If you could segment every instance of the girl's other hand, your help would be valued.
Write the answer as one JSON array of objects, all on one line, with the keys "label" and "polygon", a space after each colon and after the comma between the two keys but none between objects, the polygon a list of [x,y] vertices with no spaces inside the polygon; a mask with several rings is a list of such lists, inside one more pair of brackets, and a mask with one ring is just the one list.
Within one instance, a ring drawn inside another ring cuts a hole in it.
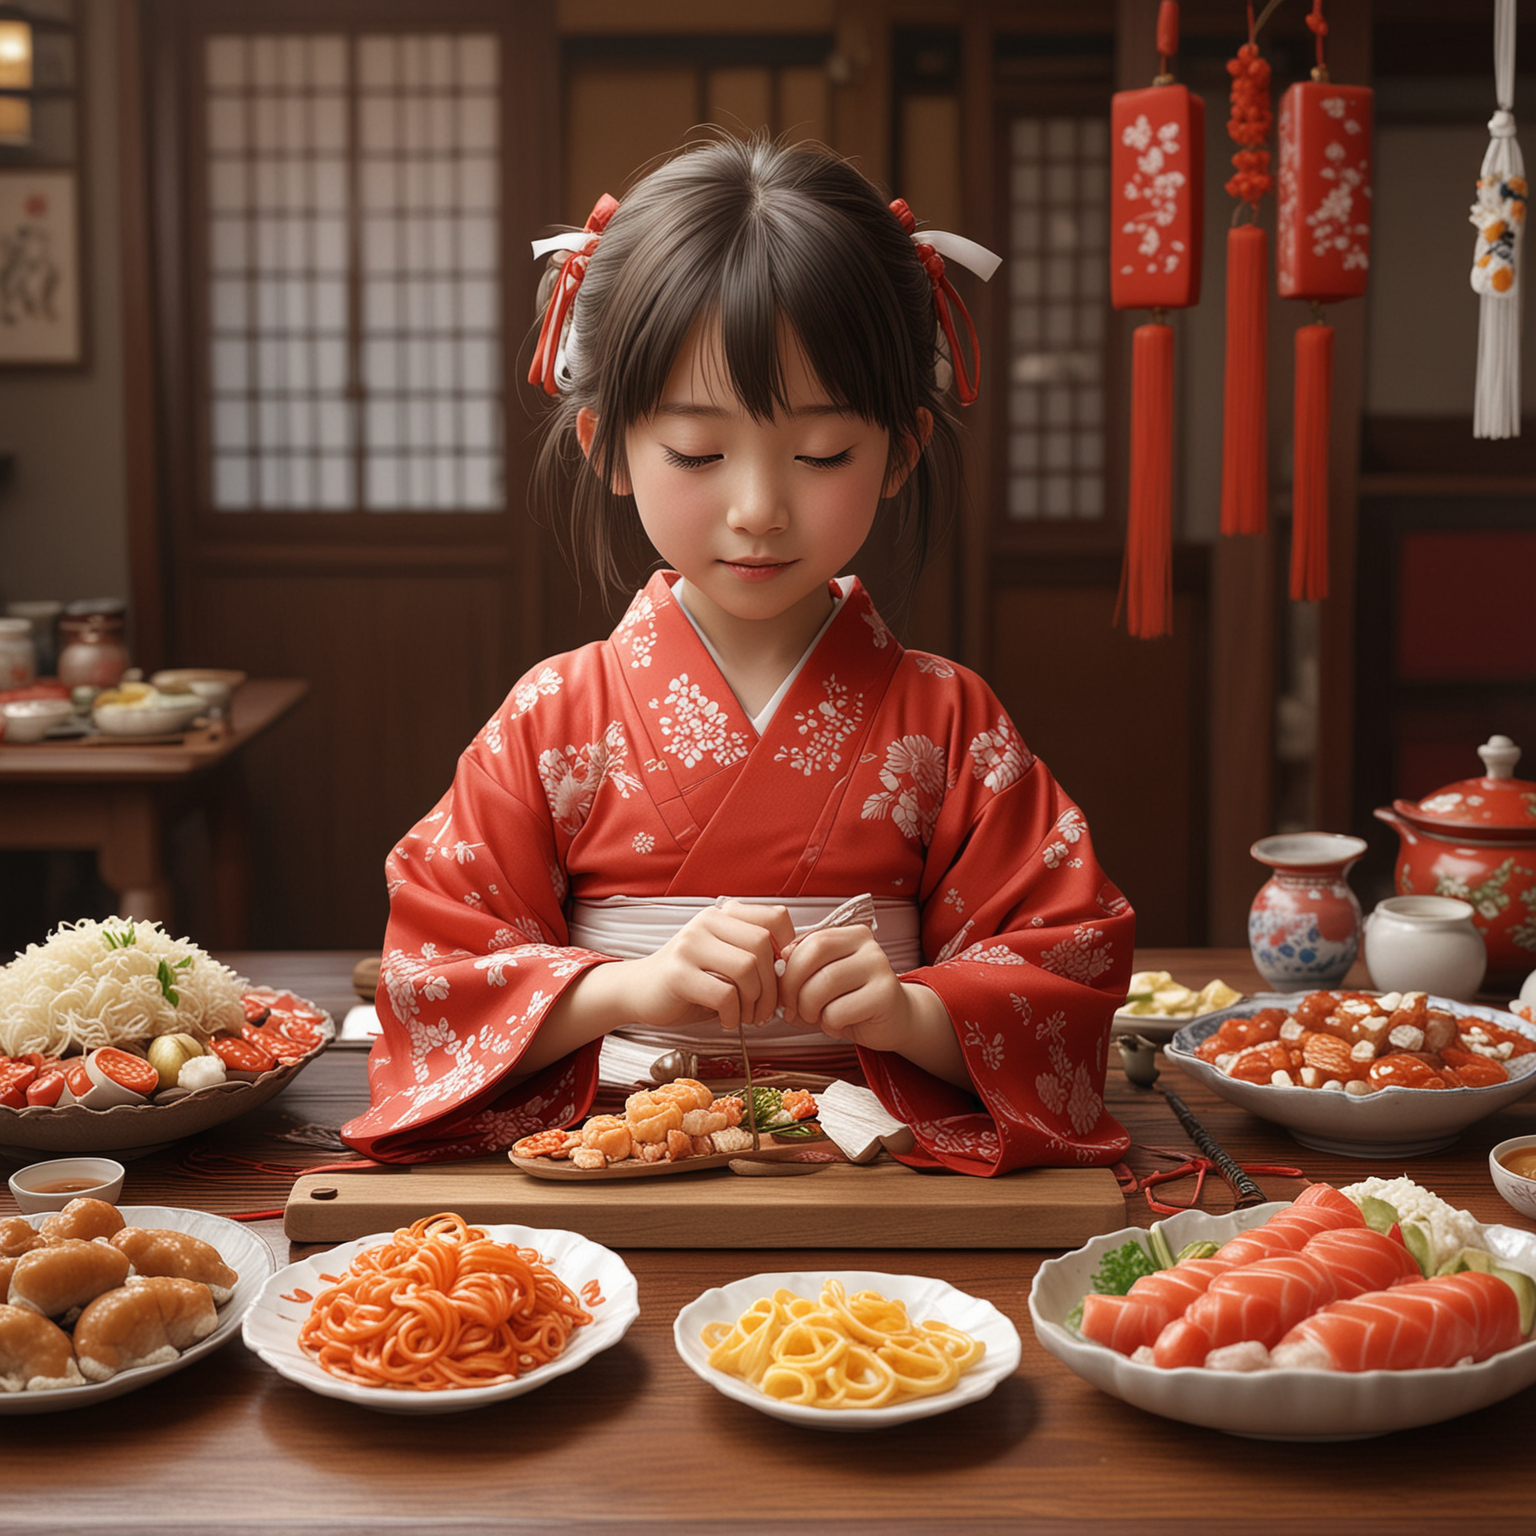
[{"label": "girl's other hand", "polygon": [[918,983],[903,983],[870,929],[861,924],[809,933],[788,952],[778,990],[785,1013],[817,1027],[829,1037],[872,1050],[894,1052],[947,1081],[969,1089],[972,1082],[945,1005],[933,990]]},{"label": "girl's other hand", "polygon": [[779,983],[774,963],[778,953],[794,942],[794,928],[786,908],[733,901],[701,911],[652,955],[627,963],[625,980],[635,1021],[654,1027],[701,1021],[717,1016],[723,1029],[733,1031],[741,1024],[762,1024],[779,1007]]}]

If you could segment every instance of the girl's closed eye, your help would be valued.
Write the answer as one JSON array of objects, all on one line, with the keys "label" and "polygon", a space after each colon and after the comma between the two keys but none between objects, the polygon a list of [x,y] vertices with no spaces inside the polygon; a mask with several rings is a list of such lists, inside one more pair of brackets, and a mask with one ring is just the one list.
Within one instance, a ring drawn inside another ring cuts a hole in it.
[{"label": "girl's closed eye", "polygon": [[672,466],[685,469],[695,469],[704,467],[723,458],[723,455],[717,454],[687,455],[669,447],[664,447],[664,454],[667,461]]},{"label": "girl's closed eye", "polygon": [[851,448],[830,456],[797,455],[797,461],[816,469],[832,469],[851,463],[853,459],[853,452]]}]

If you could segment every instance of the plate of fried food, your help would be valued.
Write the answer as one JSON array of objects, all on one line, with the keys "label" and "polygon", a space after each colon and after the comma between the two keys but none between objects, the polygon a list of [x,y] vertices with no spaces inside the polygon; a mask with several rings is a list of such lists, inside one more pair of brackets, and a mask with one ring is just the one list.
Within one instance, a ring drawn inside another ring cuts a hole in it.
[{"label": "plate of fried food", "polygon": [[1536,1089],[1536,1026],[1502,1010],[1416,993],[1383,993],[1330,990],[1299,994],[1262,994],[1180,1029],[1167,1049],[1169,1060],[1226,1099],[1282,1127],[1303,1145],[1348,1156],[1375,1159],[1419,1156],[1450,1146],[1470,1125]]},{"label": "plate of fried food", "polygon": [[287,1379],[319,1394],[383,1412],[433,1415],[465,1411],[525,1393],[571,1371],[620,1341],[639,1313],[637,1281],[618,1255],[575,1232],[507,1224],[475,1228],[452,1212],[429,1216],[395,1232],[370,1235],[287,1266],[265,1283],[245,1319],[245,1345]]},{"label": "plate of fried food", "polygon": [[622,1115],[602,1114],[589,1117],[580,1127],[535,1133],[515,1143],[507,1155],[515,1166],[534,1177],[580,1181],[644,1177],[704,1171],[744,1159],[751,1161],[792,1160],[825,1140],[816,1122],[816,1099],[809,1090],[759,1085],[720,1097],[704,1082],[687,1077],[630,1094]]},{"label": "plate of fried food", "polygon": [[1208,1015],[1233,1006],[1242,1000],[1243,995],[1218,978],[1196,990],[1175,981],[1167,971],[1146,971],[1133,974],[1129,982],[1127,1002],[1113,1015],[1112,1038],[1134,1035],[1159,1043],[1169,1041],[1177,1030]]},{"label": "plate of fried food", "polygon": [[877,1429],[939,1414],[986,1397],[1019,1367],[1022,1345],[1015,1325],[989,1302],[934,1278],[875,1271],[762,1273],[704,1293],[676,1316],[673,1339],[685,1364],[717,1391],[758,1411],[797,1425],[842,1431]]},{"label": "plate of fried food", "polygon": [[0,1305],[0,1415],[57,1412],[117,1397],[179,1370],[224,1345],[276,1265],[266,1242],[234,1221],[207,1213],[166,1207],[116,1207],[98,1200],[78,1198],[57,1213],[0,1219],[0,1274],[5,1276],[6,1305]]}]

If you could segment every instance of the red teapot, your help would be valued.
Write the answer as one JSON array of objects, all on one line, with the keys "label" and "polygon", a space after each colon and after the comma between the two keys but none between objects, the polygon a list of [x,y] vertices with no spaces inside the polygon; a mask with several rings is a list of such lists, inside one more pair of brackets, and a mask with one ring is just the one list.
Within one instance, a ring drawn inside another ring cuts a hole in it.
[{"label": "red teapot", "polygon": [[1375,816],[1398,831],[1401,845],[1395,870],[1398,893],[1455,897],[1470,904],[1487,949],[1488,969],[1484,990],[1518,989],[1522,979],[1536,969],[1536,783],[1512,776],[1521,750],[1505,736],[1495,735],[1477,750],[1485,765],[1485,775],[1452,783],[1417,802],[1395,800],[1391,808],[1377,808]]}]

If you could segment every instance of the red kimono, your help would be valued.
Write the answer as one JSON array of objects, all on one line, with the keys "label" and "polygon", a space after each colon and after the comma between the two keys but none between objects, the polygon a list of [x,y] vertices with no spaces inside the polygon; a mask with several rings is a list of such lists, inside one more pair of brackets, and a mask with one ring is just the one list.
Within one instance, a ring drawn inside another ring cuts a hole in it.
[{"label": "red kimono", "polygon": [[1083,816],[1028,749],[987,685],[956,663],[900,647],[856,582],[759,738],[670,588],[677,576],[666,571],[641,590],[610,637],[532,668],[463,754],[451,789],[387,859],[391,909],[376,1005],[383,1029],[370,1057],[371,1108],[342,1130],[348,1143],[373,1158],[410,1162],[488,1154],[539,1128],[566,1126],[586,1114],[597,1088],[597,1041],[513,1086],[506,1081],[550,1006],[572,980],[607,957],[568,945],[568,902],[613,896],[910,897],[920,905],[923,966],[902,976],[932,988],[946,1003],[976,1089],[969,1094],[892,1053],[858,1050],[867,1084],[918,1139],[912,1162],[984,1175],[1032,1165],[1107,1164],[1124,1154],[1129,1140],[1102,1102],[1111,1014],[1124,995],[1132,960],[1134,914],[1095,862]]}]

